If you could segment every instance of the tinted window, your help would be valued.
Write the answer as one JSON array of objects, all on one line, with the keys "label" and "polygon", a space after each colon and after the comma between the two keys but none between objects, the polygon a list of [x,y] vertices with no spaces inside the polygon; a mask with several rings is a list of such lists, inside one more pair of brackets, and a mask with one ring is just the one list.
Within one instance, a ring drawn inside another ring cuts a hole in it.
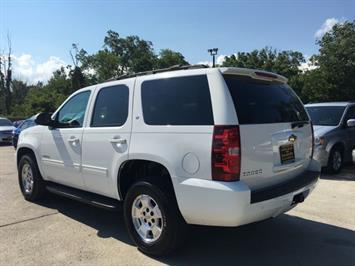
[{"label": "tinted window", "polygon": [[97,96],[92,119],[91,126],[94,127],[103,127],[122,126],[126,121],[128,116],[129,90],[127,86],[123,85],[114,86],[103,88],[100,90]]},{"label": "tinted window", "polygon": [[311,107],[306,107],[307,110],[309,114],[314,125],[333,126],[335,126],[339,124],[344,111],[345,107],[341,106],[313,106]]},{"label": "tinted window", "polygon": [[90,95],[90,91],[85,91],[74,96],[67,102],[66,103],[57,114],[56,119],[57,117],[58,127],[82,127],[85,115],[85,113],[88,101]]},{"label": "tinted window", "polygon": [[204,74],[199,76],[180,77],[147,81],[143,82],[142,87],[142,96],[143,114],[145,123],[151,125],[213,125],[213,116],[209,88],[207,78]]},{"label": "tinted window", "polygon": [[12,122],[10,120],[6,119],[0,119],[0,126],[13,126]]},{"label": "tinted window", "polygon": [[275,123],[279,123],[301,121],[308,121],[309,119],[303,105],[292,90],[287,84],[276,82],[271,82],[258,80],[247,77],[242,77],[234,75],[225,75],[224,77],[232,97],[240,124],[254,124]]},{"label": "tinted window", "polygon": [[355,106],[353,106],[348,109],[345,119],[345,122],[350,119],[355,119]]}]

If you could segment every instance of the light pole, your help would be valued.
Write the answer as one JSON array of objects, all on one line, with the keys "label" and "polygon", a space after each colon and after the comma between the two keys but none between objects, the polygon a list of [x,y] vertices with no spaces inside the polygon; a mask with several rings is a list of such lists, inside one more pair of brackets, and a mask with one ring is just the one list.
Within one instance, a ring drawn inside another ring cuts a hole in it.
[{"label": "light pole", "polygon": [[219,48],[211,48],[213,49],[208,49],[208,51],[213,58],[213,67],[215,67],[215,56],[217,55],[218,49]]}]

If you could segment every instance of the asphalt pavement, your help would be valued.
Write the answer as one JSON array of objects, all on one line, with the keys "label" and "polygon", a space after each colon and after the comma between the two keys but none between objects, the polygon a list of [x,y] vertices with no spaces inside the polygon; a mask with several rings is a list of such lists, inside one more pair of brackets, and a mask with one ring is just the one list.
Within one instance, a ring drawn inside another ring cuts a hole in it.
[{"label": "asphalt pavement", "polygon": [[24,200],[19,189],[13,147],[0,145],[0,265],[153,265],[162,263],[172,265],[326,265],[355,265],[355,166],[347,166],[339,175],[333,176],[323,175],[317,187],[304,203],[300,204],[293,210],[277,218],[236,228],[225,228],[194,226],[190,228],[189,238],[182,248],[170,256],[162,258],[155,258],[147,256],[138,251],[129,238],[124,225],[122,212],[111,212],[89,206],[67,199],[52,195],[37,203],[31,203]]}]

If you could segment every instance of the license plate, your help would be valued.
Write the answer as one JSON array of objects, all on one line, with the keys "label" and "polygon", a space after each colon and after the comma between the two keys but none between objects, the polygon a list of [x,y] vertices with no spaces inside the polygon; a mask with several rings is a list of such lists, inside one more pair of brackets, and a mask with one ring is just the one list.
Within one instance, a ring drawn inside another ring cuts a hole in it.
[{"label": "license plate", "polygon": [[281,164],[285,164],[294,162],[295,160],[294,149],[294,145],[292,144],[286,144],[288,145],[283,145],[279,147],[280,154]]}]

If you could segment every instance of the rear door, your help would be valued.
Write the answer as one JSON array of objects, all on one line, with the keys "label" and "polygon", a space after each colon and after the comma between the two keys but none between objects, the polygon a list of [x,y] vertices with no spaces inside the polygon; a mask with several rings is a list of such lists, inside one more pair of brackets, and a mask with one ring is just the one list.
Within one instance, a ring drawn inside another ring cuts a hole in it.
[{"label": "rear door", "polygon": [[117,82],[112,85],[102,85],[97,88],[95,92],[93,104],[90,113],[90,117],[87,124],[84,129],[83,136],[82,170],[83,178],[86,188],[89,191],[110,197],[117,198],[117,184],[116,184],[118,168],[124,161],[128,159],[128,147],[130,143],[131,127],[131,123],[130,114],[133,91],[134,79],[130,79],[121,82]]},{"label": "rear door", "polygon": [[300,100],[288,85],[279,81],[262,79],[255,79],[246,76],[228,75],[223,75],[225,79],[234,103],[239,123],[241,144],[241,180],[243,180],[253,189],[261,188],[273,185],[291,178],[303,172],[308,166],[310,159],[312,148],[312,136],[311,125],[307,114]]}]

